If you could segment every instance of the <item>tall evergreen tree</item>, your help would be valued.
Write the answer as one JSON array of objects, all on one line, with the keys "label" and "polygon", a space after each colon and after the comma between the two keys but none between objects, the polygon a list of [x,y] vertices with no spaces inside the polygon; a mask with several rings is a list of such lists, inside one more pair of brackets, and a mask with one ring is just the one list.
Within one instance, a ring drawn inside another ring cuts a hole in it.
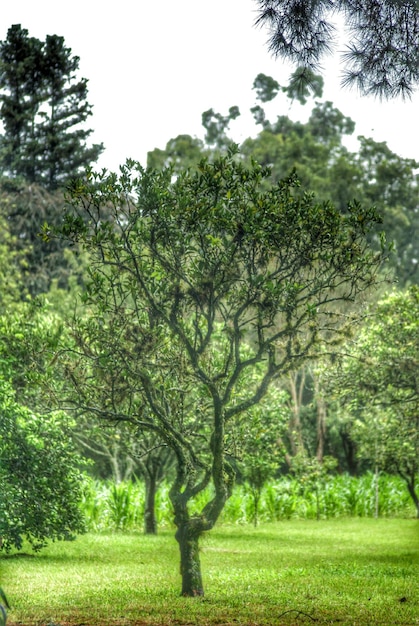
[{"label": "tall evergreen tree", "polygon": [[49,34],[44,42],[29,36],[29,32],[18,24],[9,28],[6,40],[0,43],[0,115],[4,129],[1,148],[0,161],[4,171],[11,176],[21,176],[30,182],[36,182],[52,190],[79,174],[82,168],[96,161],[103,149],[103,144],[98,144],[88,147],[85,143],[93,130],[83,127],[93,108],[87,101],[87,79],[77,79],[76,74],[79,68],[79,57],[72,55],[71,49],[65,46],[64,37]]}]

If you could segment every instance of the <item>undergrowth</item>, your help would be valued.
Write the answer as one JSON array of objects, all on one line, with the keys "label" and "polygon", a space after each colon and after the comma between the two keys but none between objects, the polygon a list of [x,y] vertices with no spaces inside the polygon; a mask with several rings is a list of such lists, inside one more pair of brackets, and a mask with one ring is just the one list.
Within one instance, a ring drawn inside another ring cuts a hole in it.
[{"label": "undergrowth", "polygon": [[[316,490],[312,484],[305,485],[295,479],[286,477],[266,485],[262,491],[258,514],[258,521],[268,523],[282,520],[299,519],[328,519],[338,517],[374,517],[378,508],[378,517],[414,517],[415,510],[404,482],[396,476],[382,475],[378,476],[378,486],[374,474],[368,473],[358,478],[347,475],[332,476]],[[81,505],[85,514],[88,530],[93,531],[116,530],[124,531],[142,529],[144,512],[145,490],[142,482],[128,482],[118,484],[88,479],[85,487],[83,500]],[[238,524],[250,524],[255,519],[254,500],[251,490],[247,485],[237,485],[231,498],[227,501],[219,523]],[[168,493],[169,485],[165,482],[157,492],[156,503],[156,513],[159,527],[173,528],[173,515]],[[196,498],[193,505],[197,511],[201,510],[210,497],[211,492],[208,488]]]}]

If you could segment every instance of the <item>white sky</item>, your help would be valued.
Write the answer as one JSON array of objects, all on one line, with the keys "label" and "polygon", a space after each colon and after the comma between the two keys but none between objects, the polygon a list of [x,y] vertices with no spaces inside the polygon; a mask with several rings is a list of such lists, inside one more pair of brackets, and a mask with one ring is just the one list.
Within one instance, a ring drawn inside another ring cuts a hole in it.
[{"label": "white sky", "polygon": [[[164,148],[169,139],[179,134],[203,135],[201,113],[211,107],[225,115],[231,105],[238,105],[244,115],[255,102],[252,82],[260,71],[273,77],[285,86],[292,68],[272,59],[266,47],[267,32],[254,28],[256,3],[252,0],[110,0],[75,0],[65,2],[57,0],[8,0],[2,4],[0,16],[0,39],[4,40],[11,25],[19,22],[33,36],[44,39],[47,34],[62,35],[74,54],[80,56],[80,75],[89,79],[89,102],[95,106],[88,125],[95,130],[91,137],[94,142],[103,142],[106,149],[98,165],[114,170],[129,157],[145,163],[147,152],[156,147]],[[387,143],[398,154],[419,160],[419,93],[410,101],[380,102],[340,88],[340,66],[336,57],[326,64],[324,97],[356,122],[355,136],[362,134]],[[289,101],[278,98],[270,120],[278,114],[287,114],[294,119],[304,119],[310,112],[309,103],[303,110],[295,104],[289,111]],[[256,132],[249,113],[246,120],[237,124],[234,138],[237,142]]]}]

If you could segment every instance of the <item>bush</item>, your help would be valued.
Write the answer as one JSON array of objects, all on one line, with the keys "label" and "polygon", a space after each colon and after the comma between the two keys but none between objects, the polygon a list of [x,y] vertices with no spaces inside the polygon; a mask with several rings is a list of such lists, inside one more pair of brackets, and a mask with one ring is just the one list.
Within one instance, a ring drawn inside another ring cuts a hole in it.
[{"label": "bush", "polygon": [[46,544],[47,540],[64,539],[72,539],[75,533],[84,531],[84,518],[79,506],[81,495],[82,476],[79,469],[80,462],[72,446],[68,420],[64,414],[56,413],[45,416],[36,415],[27,408],[15,403],[13,391],[2,381],[0,385],[0,475],[1,492],[0,505],[0,549],[8,551],[13,547],[21,549],[25,537],[36,551]]}]

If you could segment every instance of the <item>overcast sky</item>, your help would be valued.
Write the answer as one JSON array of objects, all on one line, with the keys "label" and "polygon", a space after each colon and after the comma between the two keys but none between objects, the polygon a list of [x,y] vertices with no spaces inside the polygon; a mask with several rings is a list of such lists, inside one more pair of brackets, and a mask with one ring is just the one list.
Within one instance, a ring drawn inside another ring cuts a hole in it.
[{"label": "overcast sky", "polygon": [[[95,106],[89,124],[95,131],[92,137],[95,142],[104,142],[106,150],[98,165],[114,170],[129,157],[145,162],[147,152],[156,147],[163,148],[169,139],[179,134],[203,135],[201,113],[210,108],[225,114],[231,105],[238,105],[244,114],[254,103],[253,80],[260,71],[272,76],[285,85],[293,68],[271,58],[266,45],[267,33],[254,27],[256,3],[252,0],[120,0],[74,0],[67,2],[52,0],[10,0],[2,4],[0,19],[0,39],[5,39],[9,26],[19,23],[33,36],[44,39],[47,34],[62,35],[74,54],[80,56],[80,75],[89,79],[89,102]],[[387,143],[398,154],[419,160],[419,94],[406,103],[401,100],[385,102],[360,97],[354,92],[340,89],[340,67],[337,55],[326,64],[324,99],[331,100],[346,115],[356,122],[355,136],[362,134]],[[310,108],[290,107],[288,101],[279,100],[270,118],[274,120],[277,114],[289,114],[291,118],[300,119],[308,116]],[[236,142],[255,132],[248,113],[234,129]]]}]

